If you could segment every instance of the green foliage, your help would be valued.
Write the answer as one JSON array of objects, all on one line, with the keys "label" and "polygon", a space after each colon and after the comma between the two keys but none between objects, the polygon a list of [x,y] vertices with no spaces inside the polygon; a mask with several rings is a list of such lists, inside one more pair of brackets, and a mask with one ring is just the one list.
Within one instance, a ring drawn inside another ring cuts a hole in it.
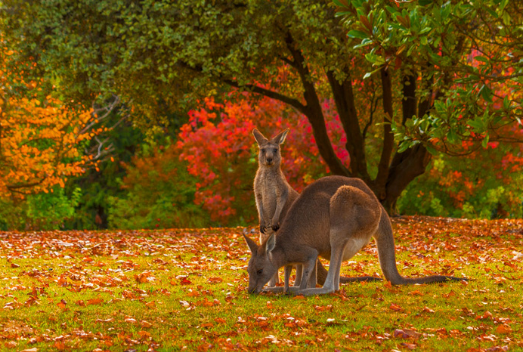
[{"label": "green foliage", "polygon": [[194,198],[196,190],[196,180],[188,174],[185,163],[178,160],[178,152],[174,146],[162,147],[144,145],[143,154],[139,157],[134,157],[131,164],[126,166],[127,174],[120,183],[121,187],[126,190],[124,195],[108,197],[109,209],[108,223],[110,228],[131,229],[173,228],[190,227],[202,227],[211,225],[209,217],[200,207],[194,204]]},{"label": "green foliage", "polygon": [[[88,169],[85,174],[74,179],[70,179],[66,186],[66,193],[70,194],[78,187],[82,189],[82,196],[76,209],[75,216],[66,223],[66,229],[91,229],[106,228],[110,197],[120,197],[126,192],[120,188],[120,180],[126,175],[125,164],[129,162],[145,139],[145,135],[128,121],[124,121],[115,128],[105,133],[103,137],[107,139],[106,145],[111,147],[110,153],[102,156],[97,168]],[[113,113],[105,123],[108,127],[113,125],[122,117],[117,113]],[[97,153],[98,144],[93,140],[89,145],[84,146],[86,150],[96,150],[92,153]]]},{"label": "green foliage", "polygon": [[503,141],[503,129],[508,123],[521,123],[523,112],[521,95],[523,68],[523,54],[519,44],[523,38],[523,30],[514,24],[522,21],[521,3],[496,0],[479,0],[450,2],[441,0],[433,1],[409,1],[401,2],[356,0],[349,2],[337,2],[351,38],[357,38],[359,43],[353,48],[366,50],[365,57],[374,68],[367,73],[366,77],[384,67],[395,70],[400,69],[406,74],[413,74],[422,79],[417,91],[418,96],[434,99],[434,107],[428,112],[407,120],[391,122],[401,152],[422,142],[431,154],[441,152],[454,155],[463,151],[461,141],[474,141],[486,148],[489,141]]},{"label": "green foliage", "polygon": [[439,157],[434,160],[432,169],[411,183],[403,193],[398,202],[398,208],[402,214],[418,214],[459,218],[481,218],[485,219],[500,218],[521,218],[523,214],[523,173],[521,173],[521,159],[514,163],[507,163],[507,155],[510,155],[510,150],[491,149],[474,154],[469,158]]},{"label": "green foliage", "polygon": [[[154,127],[156,131],[168,111],[179,105],[194,107],[204,98],[235,86],[250,92],[256,86],[276,90],[286,104],[303,101],[304,82],[312,81],[321,100],[332,97],[332,90],[324,72],[328,71],[341,82],[351,74],[355,78],[361,77],[369,65],[363,57],[355,55],[334,15],[334,7],[329,0],[313,2],[297,1],[289,3],[248,0],[240,3],[181,0],[143,1],[138,4],[131,0],[125,0],[114,4],[104,1],[94,4],[88,0],[58,0],[53,3],[35,3],[30,6],[21,0],[9,0],[6,5],[18,9],[16,18],[7,15],[0,27],[5,30],[11,44],[21,49],[17,55],[40,57],[39,76],[58,78],[62,92],[72,99],[90,102],[94,96],[118,95],[122,100],[133,104],[134,122],[141,126]],[[362,110],[362,129],[367,115],[366,103],[371,100],[366,89],[364,94],[358,93],[365,87],[355,87],[356,107]],[[302,65],[293,58],[289,48],[296,48],[305,61]],[[308,73],[303,75],[297,71],[304,66],[308,66]]]},{"label": "green foliage", "polygon": [[75,215],[75,207],[77,206],[82,195],[82,190],[79,188],[75,188],[70,197],[66,196],[63,188],[56,186],[52,188],[52,192],[29,195],[25,201],[15,203],[9,200],[4,199],[0,201],[0,226],[5,230],[54,230],[63,229],[65,223]]},{"label": "green foliage", "polygon": [[[280,2],[262,0],[226,1],[159,0],[123,1],[60,0],[40,2],[6,0],[2,2],[6,11],[0,19],[0,30],[16,52],[7,59],[11,67],[29,57],[36,59],[38,66],[30,74],[57,85],[64,98],[88,104],[115,94],[132,107],[137,127],[150,126],[154,132],[162,132],[170,121],[169,113],[181,105],[201,103],[201,99],[231,86],[277,99],[305,114],[313,127],[305,138],[315,136],[322,157],[333,172],[362,177],[390,207],[410,181],[424,172],[432,154],[466,155],[495,141],[515,141],[509,125],[521,124],[523,63],[521,19],[521,2],[502,0],[442,1],[337,0]],[[128,163],[144,139],[138,131],[116,130],[121,143],[116,147],[114,164],[107,159],[100,164],[100,174],[91,171],[80,180],[72,182],[67,194],[78,185],[84,190],[77,218],[69,226],[91,228],[107,226],[107,208],[112,205],[114,219],[127,219],[129,226],[155,226],[155,219],[168,218],[170,199],[176,195],[168,186],[152,201],[138,180],[132,183],[132,192],[125,196],[125,171],[120,162]],[[477,186],[473,192],[458,178],[450,186],[428,176],[423,180],[444,189],[443,194],[426,192],[425,204],[419,203],[415,185],[409,190],[402,206],[412,213],[417,208],[436,214],[451,213],[451,204],[464,216],[486,216],[494,205],[508,203],[511,210],[517,203],[505,176],[502,183],[491,180],[491,174],[478,178],[445,158],[445,171],[458,170]],[[325,122],[325,108],[316,102],[330,98],[336,99],[336,109],[342,123],[351,165],[346,165],[333,153]],[[140,205],[142,195],[153,212],[137,215],[132,205]],[[191,192],[185,194],[179,189],[182,199],[179,204],[190,204]],[[377,76],[386,72],[388,76],[387,90]],[[381,102],[388,107],[390,122],[381,108]],[[143,173],[144,180],[161,177]],[[133,215],[140,217],[135,224],[130,220]],[[201,127],[201,121],[195,121],[194,129]],[[186,176],[179,170],[184,185]],[[342,11],[335,17],[336,6]]]},{"label": "green foliage", "polygon": [[[332,67],[341,75],[340,67],[348,64],[346,58],[351,49],[342,42],[339,31],[332,31],[338,26],[332,19],[333,9],[329,1],[316,2],[296,1],[291,4],[258,0],[248,0],[241,3],[182,0],[176,1],[145,0],[139,3],[129,0],[114,2],[103,1],[95,3],[89,0],[60,0],[49,3],[42,2],[30,4],[17,0],[7,0],[3,6],[16,8],[16,16],[6,16],[0,24],[12,44],[20,48],[19,56],[27,55],[40,58],[39,74],[52,78],[63,90],[63,95],[83,101],[89,101],[100,92],[103,97],[116,93],[126,101],[132,100],[137,108],[144,107],[145,117],[156,119],[154,112],[163,105],[171,106],[183,103],[187,91],[192,93],[191,100],[211,94],[228,80],[235,80],[242,86],[254,80],[265,83],[278,82],[276,75],[283,63],[282,54],[287,57],[285,39],[287,31],[291,32],[298,44],[314,64],[320,67]],[[279,86],[283,90],[297,90],[297,77],[289,77],[289,84]]]}]

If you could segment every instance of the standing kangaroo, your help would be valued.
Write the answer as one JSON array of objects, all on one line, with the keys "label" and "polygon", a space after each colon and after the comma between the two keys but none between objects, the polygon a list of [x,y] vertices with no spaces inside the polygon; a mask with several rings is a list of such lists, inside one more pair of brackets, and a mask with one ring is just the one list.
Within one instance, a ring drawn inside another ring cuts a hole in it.
[{"label": "standing kangaroo", "polygon": [[[259,165],[254,182],[254,190],[256,203],[259,217],[260,231],[260,243],[265,242],[270,235],[275,233],[292,205],[299,195],[288,183],[281,169],[281,156],[280,145],[284,142],[289,130],[285,130],[270,140],[265,137],[255,128],[253,134],[259,147],[259,153],[258,157]],[[270,280],[270,286],[274,286],[279,280],[277,271]],[[290,271],[292,267],[285,268],[286,276],[290,275]],[[296,279],[301,278],[301,271],[297,271]]]},{"label": "standing kangaroo", "polygon": [[281,169],[281,158],[280,145],[284,143],[286,137],[289,130],[285,130],[270,140],[266,139],[257,129],[253,129],[253,134],[259,147],[259,153],[258,157],[259,165],[254,181],[254,189],[259,218],[260,228],[260,242],[263,242],[271,234],[279,229],[280,223],[285,217],[290,207],[298,197],[299,195],[288,183]]},{"label": "standing kangaroo", "polygon": [[[280,267],[295,264],[303,264],[303,275],[300,287],[292,291],[300,294],[309,295],[330,293],[339,289],[341,264],[352,257],[374,237],[377,244],[380,265],[386,279],[395,285],[442,282],[450,280],[459,281],[464,279],[448,276],[430,276],[422,278],[405,278],[399,274],[396,265],[394,241],[391,223],[386,212],[373,193],[361,179],[338,176],[329,176],[318,180],[307,187],[293,205],[282,224],[277,236],[271,235],[259,246],[251,239],[245,236],[252,255],[248,265],[249,279],[248,292],[258,293]],[[316,286],[308,281],[310,277],[314,278],[313,272],[318,256],[330,259],[330,269],[322,288],[306,288]],[[272,288],[276,291],[283,288]]]}]

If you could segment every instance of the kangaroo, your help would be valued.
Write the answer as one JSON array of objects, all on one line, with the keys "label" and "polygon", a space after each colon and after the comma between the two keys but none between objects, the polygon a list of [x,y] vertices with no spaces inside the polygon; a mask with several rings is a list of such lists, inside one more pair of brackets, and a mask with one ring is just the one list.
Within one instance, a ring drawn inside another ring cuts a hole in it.
[{"label": "kangaroo", "polygon": [[[298,198],[299,194],[288,183],[281,169],[281,156],[280,145],[284,143],[289,130],[285,130],[270,140],[264,137],[257,129],[253,129],[253,134],[259,147],[259,152],[258,157],[259,165],[254,182],[254,190],[256,203],[259,217],[260,243],[263,243],[269,236],[277,231],[292,204]],[[273,277],[268,285],[273,286],[279,282],[277,270]],[[285,275],[289,277],[292,266],[285,268]],[[301,270],[297,269],[296,279],[301,278]]]},{"label": "kangaroo", "polygon": [[263,242],[271,233],[275,232],[279,229],[280,223],[285,217],[290,207],[298,197],[299,195],[288,183],[281,169],[281,158],[280,145],[284,143],[289,130],[285,130],[270,140],[266,139],[257,129],[253,129],[253,134],[259,146],[259,153],[258,157],[259,165],[254,182],[254,189],[260,224],[260,242]]},{"label": "kangaroo", "polygon": [[[339,290],[341,262],[351,258],[374,237],[377,244],[380,265],[386,279],[395,285],[467,280],[450,276],[431,276],[420,278],[406,278],[400,275],[396,266],[393,232],[390,220],[385,210],[369,187],[361,179],[338,176],[329,176],[320,179],[306,187],[303,192],[295,202],[284,220],[276,236],[272,234],[259,246],[251,239],[244,235],[252,254],[248,265],[249,279],[248,292],[253,293],[260,293],[264,286],[280,267],[292,264],[303,264],[302,280],[299,288],[291,288],[291,291],[300,294],[309,295],[330,293]],[[308,279],[314,279],[314,267],[319,255],[330,260],[330,268],[322,288],[316,288]],[[280,287],[276,287],[271,290],[279,292]]]},{"label": "kangaroo", "polygon": [[[278,231],[280,224],[286,216],[289,210],[299,195],[288,183],[281,169],[281,152],[280,145],[284,143],[289,130],[285,130],[270,140],[269,140],[255,128],[252,132],[259,147],[258,161],[259,165],[254,182],[254,190],[256,203],[259,217],[260,231],[260,243],[266,241],[270,235]],[[317,281],[323,285],[327,276],[327,271],[318,260],[317,273]],[[378,278],[364,276],[356,278],[341,277],[341,282],[368,281],[382,280]],[[295,285],[300,285],[302,273],[301,265],[296,265],[296,278]],[[287,289],[292,266],[285,266],[285,286]],[[269,282],[269,286],[273,287],[279,280],[277,272]]]}]

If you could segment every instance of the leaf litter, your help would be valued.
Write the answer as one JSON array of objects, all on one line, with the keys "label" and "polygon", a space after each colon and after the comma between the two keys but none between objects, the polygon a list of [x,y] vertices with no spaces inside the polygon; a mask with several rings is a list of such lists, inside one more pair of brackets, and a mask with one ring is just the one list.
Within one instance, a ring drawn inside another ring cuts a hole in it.
[{"label": "leaf litter", "polygon": [[[252,296],[246,293],[248,278],[246,268],[249,252],[241,235],[245,228],[180,229],[159,231],[67,232],[0,232],[0,255],[5,259],[0,265],[0,329],[2,349],[21,351],[62,350],[106,351],[117,350],[155,351],[175,349],[186,350],[241,350],[283,348],[295,349],[374,350],[440,350],[442,342],[468,352],[517,350],[523,347],[522,312],[523,220],[469,220],[422,217],[401,217],[394,219],[398,270],[405,276],[440,274],[468,277],[472,281],[459,283],[397,287],[385,282],[345,285],[335,294],[319,297],[290,296],[267,294]],[[375,244],[370,244],[341,268],[343,276],[381,275]]]}]

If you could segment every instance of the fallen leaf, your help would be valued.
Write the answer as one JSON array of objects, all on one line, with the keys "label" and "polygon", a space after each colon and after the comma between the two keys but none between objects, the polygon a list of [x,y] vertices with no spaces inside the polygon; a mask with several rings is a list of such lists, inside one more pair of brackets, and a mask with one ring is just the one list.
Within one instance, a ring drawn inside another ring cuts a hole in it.
[{"label": "fallen leaf", "polygon": [[180,281],[181,286],[182,285],[189,285],[193,283],[185,277]]},{"label": "fallen leaf", "polygon": [[455,296],[455,292],[451,290],[448,294],[443,294],[442,296],[447,299],[449,299],[451,297]]},{"label": "fallen leaf", "polygon": [[481,316],[479,316],[479,315],[475,317],[475,320],[482,320],[492,318],[492,313],[491,313],[488,311],[487,311]]},{"label": "fallen leaf", "polygon": [[149,332],[145,331],[141,330],[143,331],[139,331],[138,333],[142,339],[145,338],[149,337],[152,335]]},{"label": "fallen leaf", "polygon": [[414,290],[416,291],[412,291],[408,294],[415,296],[423,296],[424,294],[418,290]]},{"label": "fallen leaf", "polygon": [[114,318],[109,318],[107,319],[96,319],[95,322],[98,323],[109,323],[114,321]]},{"label": "fallen leaf", "polygon": [[416,344],[410,343],[404,343],[406,342],[400,344],[400,345],[405,347],[410,350],[413,350],[417,348]]},{"label": "fallen leaf", "polygon": [[5,343],[6,348],[14,348],[18,345],[16,341],[9,341]]},{"label": "fallen leaf", "polygon": [[65,309],[67,304],[66,301],[62,299],[57,305],[62,309]]},{"label": "fallen leaf", "polygon": [[315,310],[320,311],[331,311],[332,313],[333,307],[332,305],[320,306],[315,305],[314,308]]},{"label": "fallen leaf", "polygon": [[217,283],[221,283],[223,280],[222,278],[218,277],[212,277],[210,278],[209,278],[207,282],[213,284]]},{"label": "fallen leaf", "polygon": [[498,346],[494,346],[486,349],[485,352],[502,352],[507,351],[509,350],[508,346],[501,346],[503,347]]},{"label": "fallen leaf", "polygon": [[152,327],[153,324],[144,320],[143,319],[140,323],[140,325],[144,328],[148,328]]},{"label": "fallen leaf", "polygon": [[101,304],[104,300],[100,298],[93,298],[95,299],[91,299],[86,302],[87,305],[94,305]]},{"label": "fallen leaf", "polygon": [[513,331],[511,327],[505,324],[501,324],[503,325],[498,325],[498,327],[496,329],[496,333],[503,334],[512,333]]},{"label": "fallen leaf", "polygon": [[404,310],[403,308],[398,305],[394,304],[396,303],[391,303],[390,307],[389,308],[394,311],[398,311],[399,312]]},{"label": "fallen leaf", "polygon": [[435,311],[427,307],[424,307],[422,311],[423,312],[430,313],[434,313]]},{"label": "fallen leaf", "polygon": [[152,274],[150,271],[145,271],[141,273],[134,275],[135,280],[139,283],[146,283],[155,281],[156,279]]}]

